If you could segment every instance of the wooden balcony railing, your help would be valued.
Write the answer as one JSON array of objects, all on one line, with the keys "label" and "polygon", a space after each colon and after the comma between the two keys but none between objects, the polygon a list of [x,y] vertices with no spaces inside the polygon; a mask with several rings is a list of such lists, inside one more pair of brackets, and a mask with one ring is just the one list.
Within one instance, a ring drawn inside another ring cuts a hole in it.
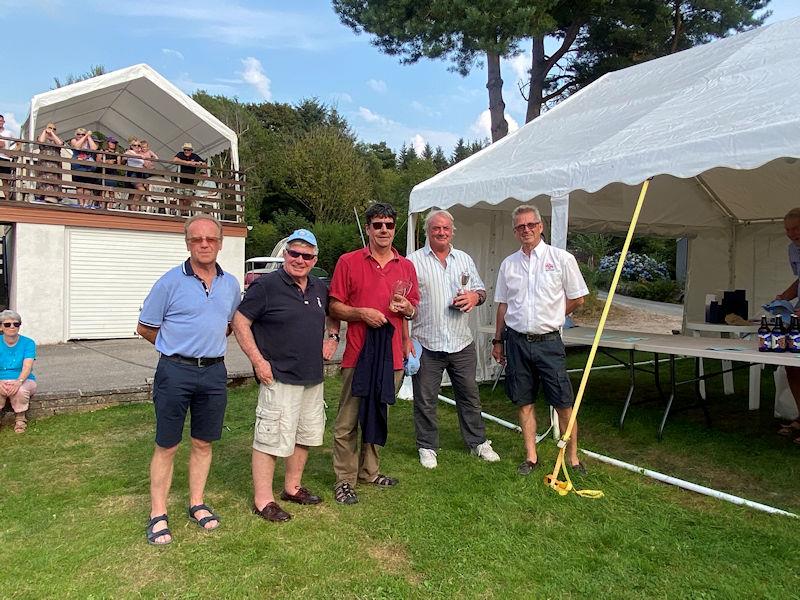
[{"label": "wooden balcony railing", "polygon": [[[181,218],[203,213],[212,215],[222,221],[244,223],[245,175],[240,171],[210,166],[197,167],[197,174],[178,173],[178,165],[165,159],[153,160],[154,168],[138,168],[126,164],[112,165],[97,161],[73,159],[73,148],[9,137],[0,137],[7,145],[0,152],[9,157],[10,161],[0,160],[0,170],[11,169],[11,174],[0,172],[2,199],[11,202],[26,202],[109,211],[126,211],[139,215],[146,213]],[[96,151],[80,150],[100,157],[110,153],[101,149]],[[75,169],[76,165],[95,168],[91,171]],[[144,190],[136,190],[135,185],[144,185]],[[84,181],[75,181],[73,177],[81,177]],[[119,154],[124,163],[127,155]]]}]

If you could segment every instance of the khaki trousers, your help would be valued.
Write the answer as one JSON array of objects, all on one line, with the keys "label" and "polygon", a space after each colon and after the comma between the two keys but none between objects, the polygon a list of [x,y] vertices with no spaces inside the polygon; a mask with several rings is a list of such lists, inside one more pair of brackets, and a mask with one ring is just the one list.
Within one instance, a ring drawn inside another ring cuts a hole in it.
[{"label": "khaki trousers", "polygon": [[[337,483],[346,482],[353,486],[359,481],[369,482],[375,479],[379,473],[379,446],[362,442],[359,452],[358,447],[359,438],[358,433],[359,426],[358,415],[361,398],[352,396],[351,391],[354,368],[342,368],[342,390],[339,407],[334,427],[333,465]],[[399,390],[403,377],[403,370],[396,370],[394,374],[395,393]]]}]

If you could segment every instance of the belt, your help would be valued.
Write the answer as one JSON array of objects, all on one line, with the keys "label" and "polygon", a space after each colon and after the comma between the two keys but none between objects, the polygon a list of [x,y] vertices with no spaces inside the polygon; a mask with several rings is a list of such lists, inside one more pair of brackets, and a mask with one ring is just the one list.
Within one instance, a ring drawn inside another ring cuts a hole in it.
[{"label": "belt", "polygon": [[509,328],[507,330],[512,333],[524,339],[528,342],[541,342],[553,340],[560,339],[560,331],[554,331],[540,334],[521,333]]},{"label": "belt", "polygon": [[206,367],[223,361],[225,356],[215,357],[201,357],[197,358],[178,355],[166,355],[162,354],[161,357],[173,362],[200,367]]}]

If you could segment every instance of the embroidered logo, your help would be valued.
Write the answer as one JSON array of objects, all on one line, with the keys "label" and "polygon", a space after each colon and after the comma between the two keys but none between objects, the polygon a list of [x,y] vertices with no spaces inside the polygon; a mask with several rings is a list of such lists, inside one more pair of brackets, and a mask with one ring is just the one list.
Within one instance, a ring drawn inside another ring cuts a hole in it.
[{"label": "embroidered logo", "polygon": [[555,265],[552,263],[546,262],[544,265],[544,270],[548,272],[556,271],[555,270]]}]

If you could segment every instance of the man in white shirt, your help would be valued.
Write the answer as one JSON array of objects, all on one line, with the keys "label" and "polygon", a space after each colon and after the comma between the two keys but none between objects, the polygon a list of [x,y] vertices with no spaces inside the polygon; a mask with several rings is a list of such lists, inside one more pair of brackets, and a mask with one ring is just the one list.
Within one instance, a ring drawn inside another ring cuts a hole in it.
[{"label": "man in white shirt", "polygon": [[467,314],[486,300],[485,287],[470,256],[452,247],[451,243],[455,229],[452,214],[443,210],[433,210],[425,219],[427,242],[425,246],[407,257],[415,265],[420,288],[420,300],[417,317],[413,322],[412,336],[422,345],[419,371],[413,376],[414,420],[420,463],[427,468],[435,468],[437,464],[438,437],[437,406],[443,373],[446,369],[452,383],[462,437],[472,454],[490,462],[501,460],[486,438],[476,377],[477,357]]},{"label": "man in white shirt", "polygon": [[[540,382],[547,402],[555,408],[563,432],[571,416],[574,400],[572,388],[566,369],[565,349],[559,333],[566,316],[582,304],[588,290],[574,257],[566,251],[548,245],[541,239],[543,227],[540,212],[530,205],[521,205],[512,212],[514,234],[522,248],[502,261],[498,274],[495,296],[497,305],[496,330],[492,353],[497,362],[506,365],[506,393],[517,407],[527,458],[518,468],[518,474],[527,475],[539,465],[536,448],[536,422],[534,405]],[[571,467],[582,474],[587,472],[577,456],[577,424],[566,449]]]}]

